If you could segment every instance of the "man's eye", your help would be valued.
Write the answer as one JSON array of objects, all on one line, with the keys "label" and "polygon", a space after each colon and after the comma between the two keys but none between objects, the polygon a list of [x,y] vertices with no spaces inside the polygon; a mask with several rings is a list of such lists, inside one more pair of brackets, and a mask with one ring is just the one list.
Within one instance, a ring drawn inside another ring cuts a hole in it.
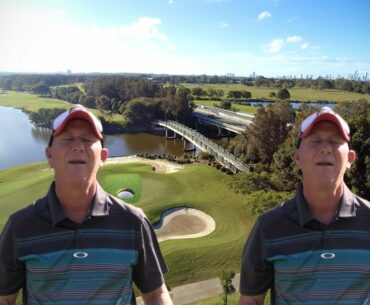
[{"label": "man's eye", "polygon": [[341,143],[342,142],[338,139],[332,139],[334,140],[330,140],[329,143],[332,145],[340,145]]}]

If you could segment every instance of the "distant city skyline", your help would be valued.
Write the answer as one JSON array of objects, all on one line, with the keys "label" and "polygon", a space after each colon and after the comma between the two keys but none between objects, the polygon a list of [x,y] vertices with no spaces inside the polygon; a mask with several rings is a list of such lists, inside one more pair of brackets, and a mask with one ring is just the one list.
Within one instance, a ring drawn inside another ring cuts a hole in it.
[{"label": "distant city skyline", "polygon": [[363,79],[370,71],[370,43],[368,37],[370,22],[368,15],[370,11],[370,1],[364,0],[303,0],[299,1],[289,0],[109,0],[102,1],[93,0],[0,0],[0,72],[39,73],[144,73],[180,75],[232,75],[245,77],[261,75],[267,77],[340,77],[350,78],[356,75],[358,79]]}]

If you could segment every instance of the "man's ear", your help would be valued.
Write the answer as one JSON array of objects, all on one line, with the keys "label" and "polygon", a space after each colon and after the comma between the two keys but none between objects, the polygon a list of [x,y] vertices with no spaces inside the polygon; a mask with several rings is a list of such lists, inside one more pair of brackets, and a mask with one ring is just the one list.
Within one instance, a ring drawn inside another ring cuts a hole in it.
[{"label": "man's ear", "polygon": [[102,166],[104,162],[105,162],[109,155],[109,152],[107,148],[102,148],[101,153],[101,164]]},{"label": "man's ear", "polygon": [[53,168],[52,164],[51,160],[52,162],[52,152],[50,147],[47,147],[45,150],[45,154],[48,161],[49,166],[52,168]]},{"label": "man's ear", "polygon": [[356,152],[353,150],[349,150],[348,155],[348,163],[347,167],[350,168],[351,164],[355,161],[356,157]]}]

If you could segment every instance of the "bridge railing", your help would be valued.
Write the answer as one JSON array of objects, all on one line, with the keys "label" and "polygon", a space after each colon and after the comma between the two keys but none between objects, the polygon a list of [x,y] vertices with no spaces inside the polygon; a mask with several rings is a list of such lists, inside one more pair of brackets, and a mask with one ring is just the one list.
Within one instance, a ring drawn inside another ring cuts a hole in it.
[{"label": "bridge railing", "polygon": [[197,142],[201,149],[208,151],[214,151],[216,155],[216,159],[218,154],[224,159],[233,164],[238,170],[243,171],[249,171],[249,167],[245,164],[238,158],[222,147],[218,145],[203,135],[196,131],[186,126],[174,121],[158,121],[158,125],[159,124],[165,127],[169,127],[176,132],[183,135],[190,140]]}]

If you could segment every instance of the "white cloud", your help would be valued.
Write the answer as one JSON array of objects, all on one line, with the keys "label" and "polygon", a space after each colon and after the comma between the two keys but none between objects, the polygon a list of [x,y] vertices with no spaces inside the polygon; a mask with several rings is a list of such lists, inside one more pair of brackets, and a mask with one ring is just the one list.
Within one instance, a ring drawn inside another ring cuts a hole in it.
[{"label": "white cloud", "polygon": [[63,11],[41,10],[32,9],[22,6],[1,5],[0,16],[0,36],[1,46],[0,67],[1,71],[26,72],[56,72],[70,69],[74,72],[122,72],[151,71],[154,64],[147,64],[151,60],[158,66],[165,61],[167,53],[174,53],[176,46],[170,42],[169,37],[160,30],[161,20],[157,18],[140,17],[134,23],[117,26],[88,26],[77,24]]},{"label": "white cloud", "polygon": [[306,42],[302,44],[301,44],[300,48],[301,46],[301,49],[306,50],[309,46],[310,45]]},{"label": "white cloud", "polygon": [[[269,43],[264,46],[264,50],[271,53],[277,53],[281,51],[288,44],[296,44],[300,42],[302,42],[303,38],[301,36],[297,36],[293,35],[294,36],[289,36],[286,38],[277,38],[273,40]],[[307,42],[304,42],[300,45],[301,49],[305,49],[309,46]]]},{"label": "white cloud", "polygon": [[135,37],[142,40],[157,39],[155,40],[165,41],[169,39],[165,34],[161,33],[159,29],[156,26],[161,24],[161,20],[157,18],[139,17],[137,21],[127,26],[121,26],[119,29],[119,34]]},{"label": "white cloud", "polygon": [[302,37],[300,36],[288,36],[286,40],[286,42],[291,43],[297,43],[301,41],[302,41]]},{"label": "white cloud", "polygon": [[172,44],[167,45],[165,48],[167,49],[165,50],[172,51],[170,52],[176,51],[177,47],[176,49],[176,45]]},{"label": "white cloud", "polygon": [[283,47],[285,45],[285,41],[286,40],[278,38],[280,39],[275,39],[266,45],[265,44],[264,49],[268,52],[272,53],[276,53],[280,51]]},{"label": "white cloud", "polygon": [[272,16],[270,12],[266,11],[264,11],[260,13],[257,18],[258,21],[262,21],[263,20],[271,17]]},{"label": "white cloud", "polygon": [[220,22],[219,27],[222,28],[226,28],[230,26],[227,22]]}]

